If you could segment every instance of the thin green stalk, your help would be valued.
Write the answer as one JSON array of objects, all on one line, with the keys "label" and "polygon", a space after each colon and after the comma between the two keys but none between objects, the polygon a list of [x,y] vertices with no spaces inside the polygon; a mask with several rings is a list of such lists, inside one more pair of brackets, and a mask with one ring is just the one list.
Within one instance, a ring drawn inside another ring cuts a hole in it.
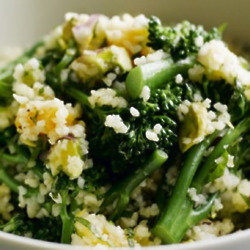
[{"label": "thin green stalk", "polygon": [[217,194],[213,194],[206,203],[206,204],[196,209],[193,208],[193,203],[189,198],[187,194],[189,186],[197,188],[197,192],[201,192],[202,186],[206,184],[208,175],[212,170],[214,166],[214,161],[225,151],[225,146],[231,144],[246,132],[249,130],[250,118],[246,118],[233,129],[230,129],[227,133],[215,147],[212,153],[207,158],[204,163],[199,169],[197,174],[195,174],[204,154],[205,151],[217,136],[219,132],[216,132],[212,135],[208,137],[202,142],[200,144],[193,147],[188,151],[186,159],[172,194],[166,207],[162,212],[159,219],[152,230],[153,234],[161,238],[164,243],[179,243],[188,229],[204,218],[206,218],[210,212]]},{"label": "thin green stalk", "polygon": [[62,222],[62,228],[61,239],[61,243],[68,244],[71,242],[71,236],[73,232],[74,228],[73,224],[74,222],[73,218],[68,214],[67,207],[68,190],[64,190],[60,192],[62,199],[62,203],[61,208],[60,215]]},{"label": "thin green stalk", "polygon": [[77,52],[76,49],[70,48],[68,49],[67,49],[64,55],[59,63],[55,66],[54,71],[56,75],[59,75],[63,69],[67,68],[69,65],[75,58]]},{"label": "thin green stalk", "polygon": [[68,87],[66,91],[68,95],[69,95],[77,101],[82,105],[84,106],[91,107],[91,106],[88,100],[88,95],[87,95],[84,93],[83,92],[71,87]]},{"label": "thin green stalk", "polygon": [[11,84],[5,82],[0,80],[0,97],[5,98],[10,98],[12,95],[12,88]]},{"label": "thin green stalk", "polygon": [[18,194],[19,192],[19,188],[20,186],[24,186],[27,191],[27,194],[26,192],[25,197],[37,196],[36,195],[38,194],[39,190],[34,188],[28,187],[27,185],[23,185],[17,181],[7,173],[1,165],[0,166],[0,181],[4,183],[5,185],[9,187],[11,191]]},{"label": "thin green stalk", "polygon": [[4,184],[10,188],[10,190],[16,193],[18,193],[19,192],[18,187],[20,186],[18,182],[7,174],[5,170],[4,170],[2,166],[0,166],[0,182],[1,180]]},{"label": "thin green stalk", "polygon": [[192,186],[196,188],[198,192],[202,189],[202,186],[206,183],[208,174],[209,174],[215,165],[215,160],[221,156],[225,150],[225,147],[232,144],[235,141],[244,133],[250,130],[250,118],[243,119],[234,129],[230,129],[228,132],[221,140],[216,146],[212,152],[201,167],[194,180]]},{"label": "thin green stalk", "polygon": [[[218,135],[218,132],[215,132],[215,133],[209,136],[201,143],[191,148],[188,152],[184,161],[184,164],[181,170],[180,174],[176,183],[172,194],[170,198],[169,203],[167,207],[163,212],[163,214],[177,214],[180,209],[181,209],[181,205],[186,196],[189,187],[200,163],[205,152],[209,146],[214,140]],[[164,223],[172,223],[175,218],[174,216],[166,216],[168,217],[164,218]]]},{"label": "thin green stalk", "polygon": [[2,155],[0,152],[0,156],[3,160],[13,163],[20,163],[25,164],[29,161],[28,160],[25,156],[20,154],[12,155],[2,153]]},{"label": "thin green stalk", "polygon": [[115,220],[119,218],[129,202],[131,194],[136,187],[144,180],[151,175],[165,163],[168,157],[166,153],[160,150],[153,151],[153,153],[141,168],[140,168],[134,173],[130,175],[122,181],[118,183],[111,188],[106,195],[101,208],[102,211],[106,209],[108,205],[112,205],[116,201],[116,205],[110,216],[110,220]]},{"label": "thin green stalk", "polygon": [[194,58],[190,58],[190,61],[187,60],[186,62],[181,61],[174,63],[169,57],[168,59],[155,62],[149,63],[133,68],[129,73],[126,79],[126,88],[129,96],[133,99],[135,99],[139,97],[141,93],[144,86],[149,86],[149,88],[155,89],[161,86],[174,77],[179,73],[186,74],[189,68],[193,66],[194,62]]}]

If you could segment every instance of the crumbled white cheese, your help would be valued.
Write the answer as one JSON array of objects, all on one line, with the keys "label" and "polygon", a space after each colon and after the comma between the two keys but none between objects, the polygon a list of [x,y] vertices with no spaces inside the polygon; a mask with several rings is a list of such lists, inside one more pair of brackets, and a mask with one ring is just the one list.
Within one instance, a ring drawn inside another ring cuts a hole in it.
[{"label": "crumbled white cheese", "polygon": [[139,117],[140,115],[140,113],[136,108],[132,107],[130,109],[130,114],[134,117]]},{"label": "crumbled white cheese", "polygon": [[194,188],[189,188],[188,191],[189,197],[190,195],[191,200],[195,202],[195,207],[197,207],[198,206],[206,203],[206,196],[202,194],[197,194],[197,190]]},{"label": "crumbled white cheese", "polygon": [[183,82],[183,78],[181,74],[177,74],[175,78],[175,82],[178,84],[182,83]]},{"label": "crumbled white cheese", "polygon": [[108,115],[106,118],[105,122],[105,126],[113,128],[116,133],[127,133],[128,129],[128,128],[124,123],[122,120],[122,118],[118,115]]},{"label": "crumbled white cheese", "polygon": [[194,95],[194,100],[195,102],[199,102],[202,101],[202,96],[200,94],[196,93]]},{"label": "crumbled white cheese", "polygon": [[245,69],[242,65],[238,57],[228,49],[226,45],[221,41],[217,40],[213,40],[203,45],[198,53],[198,61],[203,65],[205,69],[205,73],[209,79],[213,80],[224,79],[231,84],[235,84],[235,80],[238,80],[242,85],[249,86],[250,84],[250,72]]},{"label": "crumbled white cheese", "polygon": [[204,43],[204,40],[202,36],[197,36],[199,37],[195,38],[195,44],[197,47],[201,47]]},{"label": "crumbled white cheese", "polygon": [[55,197],[50,191],[49,195],[54,202],[58,204],[61,204],[62,202],[62,198],[60,194],[58,193]]},{"label": "crumbled white cheese", "polygon": [[223,208],[223,204],[221,202],[221,198],[216,198],[214,202],[214,211],[216,212],[222,209]]},{"label": "crumbled white cheese", "polygon": [[77,184],[80,189],[83,189],[84,187],[85,181],[80,175],[77,180]]},{"label": "crumbled white cheese", "polygon": [[154,128],[153,129],[156,134],[159,134],[160,133],[162,129],[162,125],[158,123],[154,126]]},{"label": "crumbled white cheese", "polygon": [[91,90],[91,94],[88,98],[89,103],[90,103],[93,108],[96,106],[102,106],[106,105],[111,106],[114,108],[116,107],[121,108],[123,108],[127,106],[127,102],[123,97],[117,96],[117,95],[116,91],[110,88],[101,88],[97,90]]},{"label": "crumbled white cheese", "polygon": [[140,95],[140,96],[145,102],[149,100],[150,96],[150,88],[148,86],[144,86]]},{"label": "crumbled white cheese", "polygon": [[227,106],[223,104],[219,103],[215,103],[214,106],[214,108],[218,111],[222,112],[222,113],[227,111]]},{"label": "crumbled white cheese", "polygon": [[162,50],[158,50],[154,52],[147,55],[148,56],[143,56],[135,58],[134,60],[134,64],[138,66],[148,63],[158,61],[164,59],[169,55]]},{"label": "crumbled white cheese", "polygon": [[233,156],[229,154],[228,155],[227,167],[232,168],[234,167],[234,156]]},{"label": "crumbled white cheese", "polygon": [[203,77],[204,71],[205,71],[203,66],[197,64],[195,65],[191,68],[188,70],[188,74],[190,79],[195,82],[201,82]]},{"label": "crumbled white cheese", "polygon": [[116,74],[111,72],[112,73],[108,73],[107,75],[103,80],[106,85],[110,87],[116,78],[118,76]]},{"label": "crumbled white cheese", "polygon": [[155,141],[155,142],[159,141],[159,137],[157,136],[157,132],[156,134],[153,130],[147,130],[146,133],[146,137],[148,140]]}]

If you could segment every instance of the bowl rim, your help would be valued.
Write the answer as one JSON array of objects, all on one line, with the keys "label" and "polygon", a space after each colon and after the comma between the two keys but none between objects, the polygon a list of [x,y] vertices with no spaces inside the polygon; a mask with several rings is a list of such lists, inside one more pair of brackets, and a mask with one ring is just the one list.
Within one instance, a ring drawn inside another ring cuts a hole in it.
[{"label": "bowl rim", "polygon": [[[180,244],[166,245],[153,246],[141,247],[141,249],[161,249],[164,247],[165,250],[171,249],[178,250],[193,249],[191,250],[200,249],[204,249],[204,247],[216,247],[230,245],[234,242],[239,242],[243,240],[249,240],[250,236],[250,229],[245,229],[247,230],[238,231],[231,234],[226,235],[215,238],[206,239],[199,241]],[[8,244],[15,245],[15,244],[24,247],[32,247],[55,250],[64,250],[85,249],[89,249],[89,246],[77,246],[58,243],[44,241],[16,235],[0,231],[0,241]],[[125,247],[120,249],[134,249],[130,248]],[[118,249],[117,247],[112,249]]]}]

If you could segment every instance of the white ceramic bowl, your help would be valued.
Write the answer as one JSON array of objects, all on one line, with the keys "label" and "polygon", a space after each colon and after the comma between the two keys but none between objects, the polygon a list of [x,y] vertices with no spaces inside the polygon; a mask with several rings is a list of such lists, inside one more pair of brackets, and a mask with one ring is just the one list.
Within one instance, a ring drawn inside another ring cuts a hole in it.
[{"label": "white ceramic bowl", "polygon": [[[208,27],[216,26],[224,22],[228,23],[228,29],[225,35],[234,40],[244,42],[250,44],[250,34],[249,29],[250,17],[249,13],[250,5],[250,0],[163,0],[62,0],[0,0],[0,46],[26,45],[31,44],[58,24],[63,20],[64,13],[70,11],[86,13],[103,13],[109,15],[120,14],[126,12],[133,14],[144,13],[148,15],[153,14],[158,16],[166,22],[174,22],[186,19],[196,23],[200,23]],[[246,250],[250,249],[250,229],[240,232],[214,239],[206,240],[199,242],[176,245],[143,248],[150,250],[156,249],[163,250],[227,250]],[[60,249],[64,250],[85,249],[89,249],[89,247],[76,247],[39,241],[0,232],[0,250],[31,250],[50,249],[56,250]]]}]

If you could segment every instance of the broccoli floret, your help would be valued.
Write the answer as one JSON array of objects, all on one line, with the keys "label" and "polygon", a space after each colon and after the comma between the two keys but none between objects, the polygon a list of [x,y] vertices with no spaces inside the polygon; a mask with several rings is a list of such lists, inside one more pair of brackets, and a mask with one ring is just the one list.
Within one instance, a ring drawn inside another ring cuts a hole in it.
[{"label": "broccoli floret", "polygon": [[[169,82],[164,88],[151,91],[150,99],[145,103],[142,99],[138,99],[130,103],[131,107],[137,108],[140,113],[140,117],[133,117],[130,113],[130,108],[121,108],[123,109],[104,107],[98,107],[91,109],[87,113],[86,101],[87,99],[82,93],[77,96],[77,91],[73,93],[74,97],[85,105],[85,113],[88,116],[86,120],[89,130],[88,137],[90,154],[94,160],[94,166],[105,166],[107,170],[114,174],[124,175],[124,174],[129,172],[129,165],[137,166],[141,164],[142,159],[149,154],[158,149],[162,149],[166,152],[174,145],[177,140],[177,115],[176,110],[182,99],[182,88],[178,86],[173,82]],[[111,128],[105,126],[104,123],[108,114],[119,114],[124,122],[129,128],[128,132],[124,134],[117,133]],[[162,127],[162,128],[158,135],[158,140],[154,141],[147,139],[146,132],[153,129],[158,122]]]},{"label": "broccoli floret", "polygon": [[209,32],[205,31],[202,26],[196,26],[192,24],[187,21],[185,21],[173,27],[167,26],[163,26],[160,20],[156,17],[152,16],[149,21],[149,41],[148,46],[149,46],[156,50],[162,49],[166,52],[170,53],[173,59],[177,60],[185,58],[191,54],[198,52],[199,48],[197,45],[197,39],[201,39],[204,43],[214,39],[221,39],[221,34],[224,28],[222,25],[219,29],[214,28]]},{"label": "broccoli floret", "polygon": [[228,107],[228,112],[230,113],[231,117],[231,121],[235,123],[241,119],[250,112],[250,102],[246,97],[244,93],[244,90],[239,86],[233,86],[229,84],[222,80],[220,81],[214,81],[204,80],[202,83],[201,87],[201,91],[204,97],[204,98],[208,98],[212,100],[213,103],[220,102],[227,105]]},{"label": "broccoli floret", "polygon": [[58,175],[54,185],[54,191],[56,195],[60,195],[62,200],[61,205],[60,211],[60,215],[59,215],[62,223],[61,232],[61,238],[60,242],[62,243],[69,244],[71,241],[71,236],[74,230],[74,213],[77,208],[77,204],[74,198],[78,194],[79,190],[79,187],[76,180],[70,180],[67,175],[60,173],[62,174]]},{"label": "broccoli floret", "polygon": [[59,97],[65,97],[66,86],[67,79],[63,79],[62,76],[62,71],[69,68],[69,65],[79,56],[79,52],[77,49],[76,44],[71,38],[68,42],[66,50],[59,48],[55,48],[47,51],[45,55],[41,59],[42,64],[45,69],[47,66],[46,74],[46,78],[45,83],[52,87],[53,89]]},{"label": "broccoli floret", "polygon": [[21,236],[25,236],[29,235],[36,239],[47,241],[56,242],[60,242],[60,238],[61,234],[60,230],[57,229],[61,227],[61,221],[57,218],[51,218],[47,217],[40,219],[32,219],[28,218],[25,214],[20,211],[19,210],[18,214],[11,218],[6,224],[0,225],[0,229],[5,232],[12,233]]}]

